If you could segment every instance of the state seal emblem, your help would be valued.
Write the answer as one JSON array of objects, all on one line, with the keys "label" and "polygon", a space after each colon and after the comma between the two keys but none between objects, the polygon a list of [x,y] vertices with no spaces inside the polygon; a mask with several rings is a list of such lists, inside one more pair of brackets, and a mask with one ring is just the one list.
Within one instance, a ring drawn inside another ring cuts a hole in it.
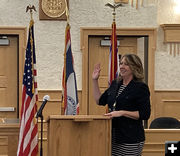
[{"label": "state seal emblem", "polygon": [[48,16],[52,18],[57,18],[61,16],[65,13],[66,9],[66,0],[42,0],[42,3],[41,4],[43,12]]}]

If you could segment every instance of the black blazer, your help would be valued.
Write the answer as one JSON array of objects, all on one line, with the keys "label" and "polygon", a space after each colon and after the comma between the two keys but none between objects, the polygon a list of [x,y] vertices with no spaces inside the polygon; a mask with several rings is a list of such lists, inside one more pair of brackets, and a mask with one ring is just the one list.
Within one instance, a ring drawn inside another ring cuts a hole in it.
[{"label": "black blazer", "polygon": [[139,111],[139,116],[140,116],[138,120],[130,119],[132,118],[122,117],[117,117],[112,119],[112,128],[115,129],[117,142],[122,143],[135,143],[140,142],[145,140],[144,130],[142,122],[142,120],[146,120],[149,119],[151,110],[150,105],[150,94],[148,86],[144,83],[142,82],[138,82],[134,80],[132,80],[118,97],[116,99],[116,95],[120,86],[122,83],[122,81],[118,82],[117,80],[114,80],[111,85],[101,96],[99,100],[99,105],[104,105],[108,104],[108,106],[112,111],[114,102],[116,101],[116,106],[115,110],[138,111]]}]

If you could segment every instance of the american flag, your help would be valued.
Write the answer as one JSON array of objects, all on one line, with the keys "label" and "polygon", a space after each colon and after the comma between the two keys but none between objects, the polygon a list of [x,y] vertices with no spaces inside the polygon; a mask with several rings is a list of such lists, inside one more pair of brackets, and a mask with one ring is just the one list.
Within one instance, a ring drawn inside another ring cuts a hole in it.
[{"label": "american flag", "polygon": [[115,21],[113,21],[112,26],[111,44],[110,48],[109,57],[109,72],[108,76],[109,76],[108,80],[108,84],[110,85],[113,79],[114,80],[116,78],[117,78],[119,70],[118,59],[118,53],[117,42],[116,29],[116,25]]},{"label": "american flag", "polygon": [[64,58],[64,63],[63,74],[62,83],[63,93],[62,110],[62,114],[69,115],[75,115],[79,114],[79,108],[77,90],[76,77],[74,69],[74,64],[72,52],[71,47],[70,27],[69,23],[68,22],[66,27],[65,34],[65,41]]},{"label": "american flag", "polygon": [[37,103],[36,103],[38,99],[37,86],[37,81],[36,76],[37,78],[36,65],[35,47],[34,38],[34,22],[35,21],[31,20],[29,26],[29,32],[27,45],[26,52],[26,56],[25,60],[24,71],[22,89],[22,98],[21,117],[20,126],[19,141],[17,153],[17,156],[37,156],[38,152],[38,129],[37,122],[35,119],[35,115],[37,111]]}]

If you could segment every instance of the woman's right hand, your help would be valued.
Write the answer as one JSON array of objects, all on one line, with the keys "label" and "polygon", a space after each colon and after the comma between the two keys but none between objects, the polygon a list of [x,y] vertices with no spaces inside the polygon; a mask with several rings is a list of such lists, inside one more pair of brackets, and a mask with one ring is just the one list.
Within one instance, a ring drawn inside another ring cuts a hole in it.
[{"label": "woman's right hand", "polygon": [[101,69],[100,68],[100,63],[99,63],[95,65],[94,68],[92,75],[92,79],[94,80],[98,80],[98,77],[99,79]]}]

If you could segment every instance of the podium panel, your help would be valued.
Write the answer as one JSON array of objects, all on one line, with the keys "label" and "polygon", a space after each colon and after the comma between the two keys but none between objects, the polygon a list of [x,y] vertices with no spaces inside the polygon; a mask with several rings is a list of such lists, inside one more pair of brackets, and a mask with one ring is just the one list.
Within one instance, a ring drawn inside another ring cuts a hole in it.
[{"label": "podium panel", "polygon": [[48,119],[48,155],[55,156],[59,156],[63,155],[68,156],[110,156],[111,154],[111,120],[110,118],[98,115],[79,115],[75,116],[55,115],[51,115]]}]

